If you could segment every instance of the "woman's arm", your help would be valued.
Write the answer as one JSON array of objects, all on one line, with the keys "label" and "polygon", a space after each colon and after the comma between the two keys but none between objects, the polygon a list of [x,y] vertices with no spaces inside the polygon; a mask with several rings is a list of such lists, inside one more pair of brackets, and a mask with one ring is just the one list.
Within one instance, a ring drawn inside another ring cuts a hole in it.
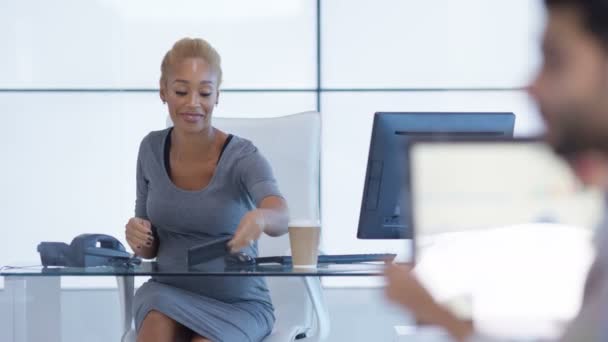
[{"label": "woman's arm", "polygon": [[288,208],[286,202],[283,198],[276,196],[268,196],[262,200],[257,210],[261,213],[264,221],[263,232],[270,236],[277,237],[286,234],[288,230],[288,225],[289,217]]},{"label": "woman's arm", "polygon": [[287,231],[288,222],[289,218],[287,205],[284,199],[278,196],[267,196],[259,203],[258,208],[247,213],[242,219],[237,229],[233,238],[228,244],[232,253],[236,252],[250,245],[260,237],[263,232],[270,236],[279,236],[285,234]]},{"label": "woman's arm", "polygon": [[130,219],[126,226],[125,234],[128,243],[136,255],[146,259],[152,259],[156,257],[158,250],[158,239],[154,237],[152,230],[151,223],[147,220],[136,217]]},{"label": "woman's arm", "polygon": [[251,199],[256,205],[256,209],[249,211],[241,220],[232,239],[228,245],[232,252],[236,252],[252,244],[264,233],[270,236],[279,236],[286,233],[289,219],[288,208],[285,200],[281,195],[270,165],[254,146],[249,146],[250,151],[248,155],[240,159],[236,167],[237,180],[240,184],[242,191],[247,193]]},{"label": "woman's arm", "polygon": [[145,176],[142,164],[142,153],[145,140],[140,145],[137,162],[136,175],[136,192],[135,217],[131,218],[126,225],[125,233],[127,242],[135,254],[143,258],[152,259],[156,257],[158,249],[158,240],[154,235],[151,223],[147,217],[147,209],[148,181]]}]

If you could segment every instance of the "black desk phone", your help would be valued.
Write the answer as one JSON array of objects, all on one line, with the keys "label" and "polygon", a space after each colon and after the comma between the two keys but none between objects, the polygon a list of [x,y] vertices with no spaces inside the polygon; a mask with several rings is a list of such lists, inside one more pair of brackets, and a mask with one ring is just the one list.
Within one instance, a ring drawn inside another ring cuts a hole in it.
[{"label": "black desk phone", "polygon": [[115,238],[109,235],[101,234],[82,234],[75,237],[69,245],[62,242],[42,242],[38,245],[37,250],[40,254],[41,260],[43,266],[58,266],[81,267],[106,266],[114,266],[137,263],[141,261],[126,251],[125,247]]}]

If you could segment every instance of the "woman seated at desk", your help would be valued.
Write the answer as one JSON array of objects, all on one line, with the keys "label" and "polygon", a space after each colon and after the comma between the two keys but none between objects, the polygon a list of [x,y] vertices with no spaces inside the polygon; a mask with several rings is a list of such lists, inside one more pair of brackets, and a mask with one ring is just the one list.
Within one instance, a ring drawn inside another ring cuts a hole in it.
[{"label": "woman seated at desk", "polygon": [[[137,195],[134,216],[126,225],[126,239],[136,254],[147,259],[156,257],[158,262],[187,263],[187,248],[226,235],[234,235],[228,246],[234,251],[243,251],[252,256],[257,255],[257,240],[263,232],[276,237],[286,233],[288,219],[287,206],[279,191],[269,163],[250,141],[218,130],[211,123],[214,106],[218,103],[222,73],[219,53],[204,40],[185,38],[177,42],[165,56],[161,64],[160,99],[167,105],[174,127],[149,133],[141,142],[137,163]],[[153,277],[136,292],[134,312],[138,341],[260,341],[271,332],[275,321],[272,304],[264,279],[260,277]]]}]

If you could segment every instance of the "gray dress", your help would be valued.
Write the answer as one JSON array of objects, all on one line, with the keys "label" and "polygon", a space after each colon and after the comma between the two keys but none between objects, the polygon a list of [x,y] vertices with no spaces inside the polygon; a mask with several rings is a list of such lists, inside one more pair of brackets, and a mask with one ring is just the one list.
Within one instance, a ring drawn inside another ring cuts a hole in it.
[{"label": "gray dress", "polygon": [[[140,146],[137,164],[137,183],[136,216],[150,220],[159,244],[157,259],[158,264],[186,264],[188,247],[222,236],[234,234],[241,218],[267,196],[281,196],[279,192],[269,164],[250,141],[235,136],[225,147],[212,178],[206,187],[197,191],[184,190],[175,186],[168,175],[165,163],[165,154],[168,150],[167,138],[172,129],[152,132],[144,138]],[[156,276],[140,287],[135,296],[134,314],[137,332],[146,316],[152,309],[161,312],[200,335],[214,341],[260,341],[271,332],[275,319],[272,305],[265,281],[260,277],[180,277]],[[251,255],[257,255],[257,243],[243,251]]]}]

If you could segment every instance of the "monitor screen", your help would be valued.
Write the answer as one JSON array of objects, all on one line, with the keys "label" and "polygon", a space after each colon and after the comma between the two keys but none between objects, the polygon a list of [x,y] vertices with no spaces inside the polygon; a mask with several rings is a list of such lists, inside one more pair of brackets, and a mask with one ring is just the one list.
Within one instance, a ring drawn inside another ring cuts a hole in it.
[{"label": "monitor screen", "polygon": [[539,140],[514,140],[510,141],[494,141],[414,142],[410,148],[410,175],[412,223],[415,228],[416,238],[438,234],[533,223],[555,223],[563,225],[593,228],[602,217],[603,197],[599,191],[585,187],[580,183],[566,162],[553,153],[549,146]]},{"label": "monitor screen", "polygon": [[437,140],[443,140],[451,138],[467,139],[496,138],[512,138],[515,119],[513,113],[375,113],[373,126],[357,235],[358,239],[412,239],[412,230],[410,226],[408,189],[406,189],[409,169],[407,164],[409,143],[420,138],[431,138]]}]

